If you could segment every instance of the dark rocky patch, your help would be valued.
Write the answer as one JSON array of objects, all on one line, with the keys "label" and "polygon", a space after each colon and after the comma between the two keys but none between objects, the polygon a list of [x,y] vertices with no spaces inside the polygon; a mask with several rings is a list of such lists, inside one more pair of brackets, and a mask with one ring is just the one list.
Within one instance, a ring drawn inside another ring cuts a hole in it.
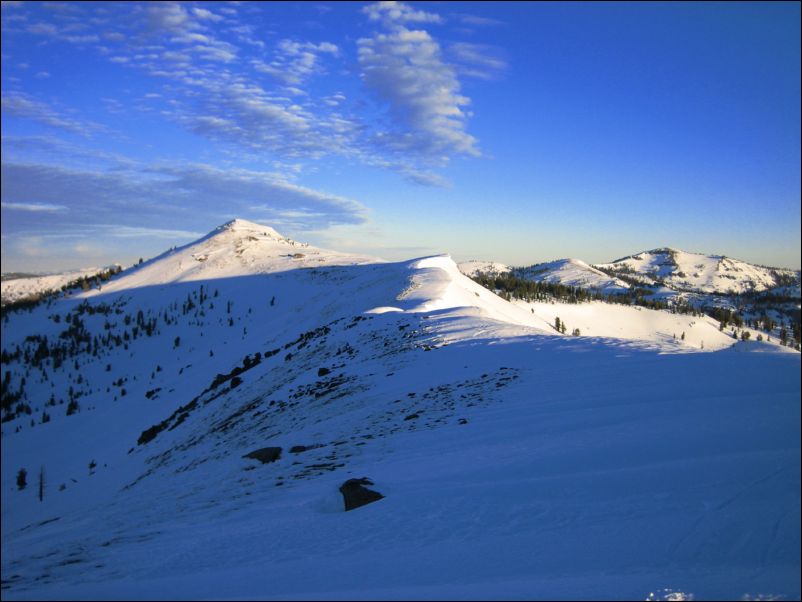
[{"label": "dark rocky patch", "polygon": [[373,483],[367,476],[360,479],[349,479],[338,489],[342,494],[344,499],[345,511],[349,511],[381,499],[385,496],[373,490],[366,488],[365,485],[373,485]]},{"label": "dark rocky patch", "polygon": [[290,453],[301,453],[306,451],[323,447],[323,444],[314,444],[310,445],[296,445],[289,449]]},{"label": "dark rocky patch", "polygon": [[273,462],[279,459],[281,455],[282,449],[281,447],[266,447],[255,450],[244,455],[243,458],[247,458],[259,460],[260,462],[264,464]]},{"label": "dark rocky patch", "polygon": [[319,377],[324,376],[330,373],[330,372],[329,368],[322,367],[318,369],[317,377],[318,376]]}]

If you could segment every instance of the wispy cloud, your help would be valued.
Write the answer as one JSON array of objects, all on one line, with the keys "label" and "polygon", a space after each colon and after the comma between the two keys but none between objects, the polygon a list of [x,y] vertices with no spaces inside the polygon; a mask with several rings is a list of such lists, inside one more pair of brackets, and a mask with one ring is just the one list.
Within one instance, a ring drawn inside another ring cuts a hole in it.
[{"label": "wispy cloud", "polygon": [[405,3],[394,1],[380,1],[364,7],[362,10],[368,16],[371,21],[380,21],[387,25],[395,25],[407,23],[441,23],[444,19],[436,14],[426,12],[422,10],[417,10]]},{"label": "wispy cloud", "polygon": [[147,15],[148,23],[153,30],[158,31],[181,31],[193,27],[194,24],[189,11],[180,2],[162,1],[148,2]]},{"label": "wispy cloud", "polygon": [[502,52],[500,48],[491,45],[457,42],[448,46],[448,53],[457,67],[458,72],[463,75],[488,80],[497,79],[502,76],[509,66],[502,56]]},{"label": "wispy cloud", "polygon": [[[456,156],[479,156],[479,142],[468,130],[470,100],[461,90],[460,77],[469,76],[490,79],[503,70],[503,61],[495,57],[481,59],[481,48],[453,45],[443,49],[431,33],[420,28],[444,23],[442,15],[402,2],[380,2],[359,8],[375,31],[355,42],[283,37],[246,18],[247,5],[152,2],[123,4],[112,14],[107,7],[86,4],[70,5],[63,11],[29,11],[33,18],[22,25],[25,35],[47,38],[47,43],[67,43],[94,47],[99,56],[118,69],[133,69],[150,79],[148,95],[128,104],[122,94],[101,96],[105,110],[121,116],[132,109],[171,121],[217,145],[215,150],[269,164],[284,161],[311,163],[325,157],[343,157],[354,163],[395,171],[411,182],[434,187],[448,184],[436,171]],[[95,132],[98,125],[80,121],[24,93],[9,92],[3,99],[3,112],[76,133]],[[344,80],[333,87],[326,76],[335,73]],[[358,76],[364,84],[361,90],[347,80]],[[350,59],[356,49],[356,64]],[[349,90],[347,97],[337,90]]]},{"label": "wispy cloud", "polygon": [[462,23],[466,25],[483,27],[504,25],[503,21],[492,18],[462,13],[456,13],[454,16]]},{"label": "wispy cloud", "polygon": [[358,41],[358,58],[364,82],[380,99],[388,104],[397,129],[389,132],[380,132],[376,138],[378,143],[393,149],[417,153],[442,164],[452,153],[479,156],[477,140],[467,132],[468,113],[464,109],[471,101],[460,92],[460,84],[455,68],[444,60],[439,44],[426,31],[408,29],[396,22],[388,33],[378,33],[370,38],[363,38]]},{"label": "wispy cloud", "polygon": [[297,85],[301,83],[313,74],[322,72],[319,57],[326,54],[337,56],[340,49],[332,43],[324,42],[317,44],[309,42],[300,42],[284,39],[278,43],[274,59],[267,63],[260,60],[253,60],[253,66],[257,71],[268,74],[287,84]]},{"label": "wispy cloud", "polygon": [[0,206],[4,209],[33,212],[61,212],[67,210],[67,206],[44,203],[32,203],[10,202],[0,202]]},{"label": "wispy cloud", "polygon": [[119,220],[119,226],[138,227],[159,227],[158,223],[179,218],[202,227],[222,211],[234,216],[247,214],[255,204],[265,211],[295,212],[296,225],[307,229],[327,227],[334,224],[357,224],[365,221],[365,208],[357,201],[305,187],[287,180],[276,174],[242,169],[223,170],[204,165],[154,165],[126,171],[103,172],[69,169],[49,165],[4,163],[2,167],[2,206],[4,210],[38,206],[69,209],[72,217],[87,224],[96,224]]},{"label": "wispy cloud", "polygon": [[153,238],[169,240],[189,240],[198,238],[203,236],[204,232],[173,229],[155,228],[124,226],[109,224],[98,224],[90,227],[104,235],[116,238]]},{"label": "wispy cloud", "polygon": [[82,121],[68,117],[51,106],[43,102],[34,99],[30,96],[21,92],[10,92],[2,96],[2,111],[8,115],[33,120],[48,126],[83,135],[88,135],[92,133],[106,129],[99,124],[87,120]]}]

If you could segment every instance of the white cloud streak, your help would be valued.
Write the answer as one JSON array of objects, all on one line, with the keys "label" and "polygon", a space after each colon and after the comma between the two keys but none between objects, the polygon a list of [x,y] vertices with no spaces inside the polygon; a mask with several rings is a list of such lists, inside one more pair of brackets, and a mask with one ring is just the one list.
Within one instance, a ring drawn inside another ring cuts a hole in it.
[{"label": "white cloud streak", "polygon": [[389,105],[391,115],[402,130],[387,134],[383,133],[377,138],[379,142],[397,150],[421,153],[442,163],[453,153],[478,156],[477,139],[466,132],[467,112],[463,109],[470,104],[470,99],[460,93],[460,84],[454,67],[444,61],[439,44],[424,30],[409,30],[403,26],[396,26],[390,32],[377,34],[371,38],[363,38],[358,41],[358,58],[365,84],[383,101]]},{"label": "white cloud streak", "polygon": [[0,205],[3,209],[33,212],[60,212],[68,210],[66,206],[43,203],[32,203],[10,202],[1,202]]},{"label": "white cloud streak", "polygon": [[102,125],[89,121],[81,121],[67,117],[52,107],[21,92],[10,92],[2,96],[2,110],[5,114],[36,121],[45,125],[85,136],[104,129]]},{"label": "white cloud streak", "polygon": [[88,224],[122,220],[121,226],[156,226],[160,223],[178,218],[203,224],[223,210],[233,215],[246,214],[254,204],[276,212],[301,211],[307,218],[297,222],[307,229],[324,228],[334,224],[359,224],[365,221],[365,208],[354,200],[304,187],[273,173],[239,169],[220,169],[205,165],[152,165],[144,168],[106,172],[79,170],[40,164],[3,163],[0,190],[2,209],[36,211],[37,205],[42,215],[68,209],[73,217]]},{"label": "white cloud streak", "polygon": [[416,10],[407,4],[395,1],[381,1],[364,7],[361,11],[368,15],[370,21],[379,21],[387,25],[391,25],[409,23],[440,23],[444,20],[438,15],[420,10]]}]

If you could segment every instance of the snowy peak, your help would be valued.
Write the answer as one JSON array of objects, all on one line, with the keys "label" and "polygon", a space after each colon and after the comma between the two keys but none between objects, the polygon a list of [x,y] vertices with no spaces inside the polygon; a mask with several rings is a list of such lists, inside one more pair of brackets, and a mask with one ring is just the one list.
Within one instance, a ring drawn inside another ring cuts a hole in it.
[{"label": "snowy peak", "polygon": [[241,219],[235,219],[219,226],[203,237],[183,247],[174,248],[127,273],[103,290],[107,292],[137,287],[160,285],[170,283],[224,278],[281,272],[294,269],[339,265],[353,265],[377,262],[375,258],[328,251],[285,237],[271,227]]},{"label": "snowy peak", "polygon": [[226,232],[237,233],[247,235],[265,236],[271,238],[279,240],[286,239],[271,227],[245,220],[237,218],[218,226],[213,233]]}]

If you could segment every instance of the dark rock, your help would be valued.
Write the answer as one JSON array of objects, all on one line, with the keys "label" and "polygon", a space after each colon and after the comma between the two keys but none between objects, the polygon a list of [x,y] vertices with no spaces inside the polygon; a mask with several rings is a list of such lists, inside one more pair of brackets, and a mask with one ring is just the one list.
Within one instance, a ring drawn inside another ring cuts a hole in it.
[{"label": "dark rock", "polygon": [[318,369],[318,374],[317,372],[318,377],[321,377],[326,375],[330,373],[330,370],[324,367],[322,367]]},{"label": "dark rock", "polygon": [[412,413],[414,414],[407,415],[404,419],[404,421],[406,421],[419,418],[419,414],[417,413]]},{"label": "dark rock", "polygon": [[289,452],[295,454],[304,452],[310,450],[319,448],[324,446],[321,444],[314,444],[310,445],[296,445],[290,448]]},{"label": "dark rock", "polygon": [[383,498],[383,495],[375,491],[366,488],[365,485],[373,485],[372,481],[366,477],[359,479],[348,479],[339,489],[343,496],[345,507],[345,511],[349,511],[370,503],[375,502]]},{"label": "dark rock", "polygon": [[460,418],[457,424],[464,425],[468,423],[467,419],[463,418]]},{"label": "dark rock", "polygon": [[281,455],[282,449],[281,447],[265,447],[252,451],[242,457],[259,460],[262,464],[273,462],[279,459]]}]

